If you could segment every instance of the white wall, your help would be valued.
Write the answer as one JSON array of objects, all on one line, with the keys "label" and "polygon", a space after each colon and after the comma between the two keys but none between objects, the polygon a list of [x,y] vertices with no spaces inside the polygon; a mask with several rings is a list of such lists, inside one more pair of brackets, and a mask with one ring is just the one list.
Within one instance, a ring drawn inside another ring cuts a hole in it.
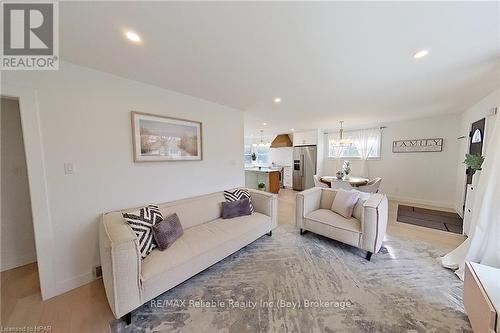
[{"label": "white wall", "polygon": [[284,147],[280,148],[270,148],[269,155],[269,159],[270,163],[274,162],[278,165],[283,166],[287,166],[291,167],[293,163],[293,147]]},{"label": "white wall", "polygon": [[28,181],[26,163],[18,101],[2,98],[0,110],[1,136],[1,217],[0,225],[1,235],[1,271],[21,266],[36,261],[36,256]]},{"label": "white wall", "polygon": [[456,191],[455,208],[461,215],[464,202],[464,200],[466,177],[465,173],[466,167],[464,163],[465,155],[468,151],[469,145],[469,133],[472,123],[486,117],[485,136],[483,146],[483,154],[485,156],[495,121],[493,120],[492,109],[496,107],[500,107],[500,87],[469,108],[461,115],[459,127],[459,136],[465,136],[465,138],[459,141],[458,148],[458,167],[456,177]]},{"label": "white wall", "polygon": [[[50,213],[54,230],[53,262],[56,294],[76,287],[92,280],[92,267],[99,263],[98,242],[98,222],[101,213],[153,202],[162,202],[244,185],[243,157],[243,112],[213,103],[68,63],[62,62],[59,71],[35,72],[2,72],[2,84],[35,87],[37,91],[47,177]],[[130,113],[132,110],[201,121],[203,125],[203,161],[138,163],[133,163]],[[64,175],[64,163],[74,163],[74,175]]]},{"label": "white wall", "polygon": [[[371,160],[367,162],[371,178],[382,177],[381,191],[391,199],[453,208],[456,189],[456,153],[458,144],[457,139],[459,123],[459,115],[447,115],[444,116],[386,123],[387,128],[383,129],[382,136],[382,143],[381,158],[377,160]],[[421,153],[392,153],[392,144],[394,140],[415,139],[422,138],[444,138],[443,152]],[[323,174],[335,175],[336,170],[335,159],[324,159]],[[352,176],[357,175],[361,169],[361,162],[357,160],[351,160]]]}]

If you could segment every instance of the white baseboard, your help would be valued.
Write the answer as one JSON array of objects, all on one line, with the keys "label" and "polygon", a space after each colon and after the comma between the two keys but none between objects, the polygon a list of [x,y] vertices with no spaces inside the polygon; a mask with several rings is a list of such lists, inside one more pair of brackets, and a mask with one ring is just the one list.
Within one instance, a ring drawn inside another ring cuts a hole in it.
[{"label": "white baseboard", "polygon": [[397,201],[399,202],[411,204],[411,203],[431,206],[444,208],[456,210],[455,203],[443,202],[425,200],[412,198],[404,197],[399,196],[387,195],[388,199],[392,201]]},{"label": "white baseboard", "polygon": [[18,267],[33,263],[37,261],[36,254],[34,253],[30,253],[25,255],[13,258],[9,258],[9,259],[2,258],[0,268],[1,272]]},{"label": "white baseboard", "polygon": [[62,294],[66,292],[84,285],[94,281],[94,278],[93,273],[86,273],[61,281],[59,281],[56,285],[56,287],[55,294],[58,295]]}]

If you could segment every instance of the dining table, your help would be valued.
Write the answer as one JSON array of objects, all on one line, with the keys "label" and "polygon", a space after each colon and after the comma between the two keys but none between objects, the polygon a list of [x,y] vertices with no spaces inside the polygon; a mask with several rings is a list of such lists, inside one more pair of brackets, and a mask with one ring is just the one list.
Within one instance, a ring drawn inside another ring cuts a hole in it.
[{"label": "dining table", "polygon": [[333,181],[339,181],[348,182],[351,186],[356,187],[362,186],[367,184],[370,180],[368,178],[360,177],[350,177],[346,179],[344,178],[339,179],[335,176],[321,176],[320,181],[326,184],[330,187],[331,187],[332,180]]}]

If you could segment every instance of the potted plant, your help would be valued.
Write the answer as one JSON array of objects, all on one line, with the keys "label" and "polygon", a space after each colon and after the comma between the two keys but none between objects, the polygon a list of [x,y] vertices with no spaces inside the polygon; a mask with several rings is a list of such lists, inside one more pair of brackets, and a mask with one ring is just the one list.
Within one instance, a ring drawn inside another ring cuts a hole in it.
[{"label": "potted plant", "polygon": [[258,189],[262,191],[265,191],[266,185],[265,183],[261,182],[259,183],[258,184]]},{"label": "potted plant", "polygon": [[252,161],[256,161],[257,157],[255,153],[252,153],[251,157]]},{"label": "potted plant", "polygon": [[475,171],[481,170],[482,163],[484,162],[484,157],[478,154],[466,154],[466,157],[464,161],[467,167]]},{"label": "potted plant", "polygon": [[469,170],[471,170],[473,179],[472,180],[473,185],[477,185],[478,183],[478,179],[480,175],[481,168],[484,161],[484,157],[479,154],[466,154],[466,158],[465,158],[464,162]]}]

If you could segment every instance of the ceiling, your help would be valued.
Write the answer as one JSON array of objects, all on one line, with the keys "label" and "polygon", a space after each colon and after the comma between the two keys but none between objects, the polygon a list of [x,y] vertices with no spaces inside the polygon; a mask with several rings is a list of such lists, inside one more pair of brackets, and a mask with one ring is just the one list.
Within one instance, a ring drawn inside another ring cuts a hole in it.
[{"label": "ceiling", "polygon": [[[500,10],[497,2],[213,2],[60,2],[60,51],[63,59],[79,64],[198,97],[245,111],[245,129],[248,134],[256,133],[262,128],[268,133],[290,132],[290,128],[300,129],[337,127],[337,120],[346,120],[347,127],[440,114],[460,112],[499,86],[500,69]],[[136,31],[144,41],[135,45],[123,37],[126,29]],[[412,57],[416,51],[429,48],[430,56],[417,60]],[[273,102],[275,96],[283,99],[279,105]]]}]

